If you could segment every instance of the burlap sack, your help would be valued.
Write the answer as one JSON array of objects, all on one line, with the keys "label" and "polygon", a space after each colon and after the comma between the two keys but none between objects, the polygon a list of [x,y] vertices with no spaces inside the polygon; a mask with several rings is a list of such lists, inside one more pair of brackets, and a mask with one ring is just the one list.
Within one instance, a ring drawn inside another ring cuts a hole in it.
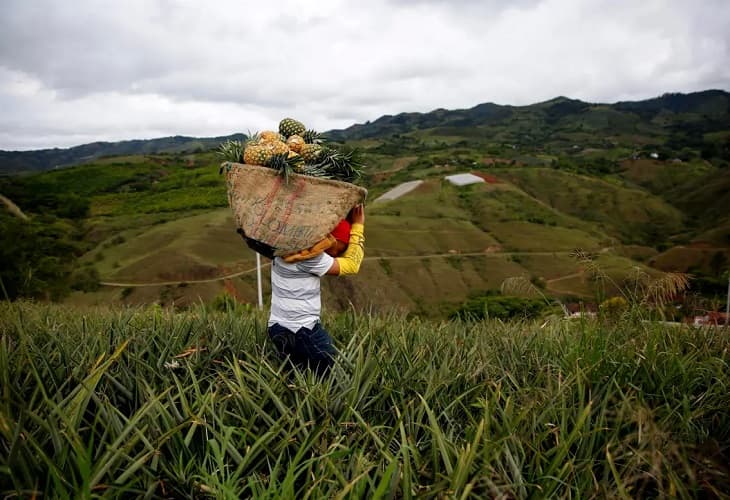
[{"label": "burlap sack", "polygon": [[274,170],[258,166],[226,162],[222,166],[227,179],[228,197],[237,227],[243,231],[247,237],[274,248],[274,255],[285,255],[311,247],[327,235],[344,218],[355,205],[364,202],[367,195],[367,189],[349,183],[295,174],[289,176],[288,182]]}]

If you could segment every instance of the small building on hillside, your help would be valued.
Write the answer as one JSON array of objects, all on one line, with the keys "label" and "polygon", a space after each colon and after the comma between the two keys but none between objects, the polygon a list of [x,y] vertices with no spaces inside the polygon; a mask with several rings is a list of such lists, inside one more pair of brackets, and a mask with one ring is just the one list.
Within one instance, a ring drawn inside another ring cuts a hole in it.
[{"label": "small building on hillside", "polygon": [[563,306],[564,312],[567,318],[569,318],[596,317],[598,308],[596,304],[579,302],[580,303],[568,303]]},{"label": "small building on hillside", "polygon": [[373,201],[376,202],[380,202],[389,201],[397,199],[406,194],[414,190],[424,182],[423,180],[416,180],[403,183],[387,192]]},{"label": "small building on hillside", "polygon": [[463,186],[471,184],[479,183],[483,183],[486,181],[481,177],[477,176],[470,173],[465,173],[461,174],[457,174],[444,177],[447,181],[457,186]]},{"label": "small building on hillside", "polygon": [[729,319],[727,314],[719,312],[712,311],[708,311],[707,314],[699,316],[695,316],[693,322],[693,326],[719,326],[730,325]]}]

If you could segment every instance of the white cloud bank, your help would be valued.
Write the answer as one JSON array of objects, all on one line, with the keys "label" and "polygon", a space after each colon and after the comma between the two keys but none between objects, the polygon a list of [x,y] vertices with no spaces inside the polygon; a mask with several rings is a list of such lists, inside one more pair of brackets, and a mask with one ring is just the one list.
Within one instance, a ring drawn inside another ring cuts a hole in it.
[{"label": "white cloud bank", "polygon": [[275,2],[138,0],[120,2],[88,0],[56,1],[3,0],[0,7],[0,149],[30,149],[71,146],[96,140],[117,140],[180,135],[210,136],[273,128],[283,116],[293,116],[318,129],[340,128],[387,114],[443,108],[463,108],[490,101],[502,104],[527,104],[562,95],[599,103],[648,98],[666,92],[730,88],[730,1],[634,0],[468,0],[280,1]]}]

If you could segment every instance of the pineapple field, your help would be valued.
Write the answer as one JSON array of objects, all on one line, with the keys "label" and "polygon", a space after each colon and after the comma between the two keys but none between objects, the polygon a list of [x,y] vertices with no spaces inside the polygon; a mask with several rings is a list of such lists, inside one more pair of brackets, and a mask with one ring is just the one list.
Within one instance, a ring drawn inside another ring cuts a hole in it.
[{"label": "pineapple field", "polygon": [[616,315],[570,322],[556,317],[541,322],[455,321],[430,322],[423,319],[353,313],[324,317],[341,353],[331,377],[324,379],[286,367],[265,340],[265,316],[233,304],[223,313],[201,307],[178,313],[158,307],[81,309],[19,301],[0,303],[0,485],[3,497],[98,498],[631,498],[643,497],[726,498],[730,487],[730,340],[723,330],[647,322],[637,307]]}]

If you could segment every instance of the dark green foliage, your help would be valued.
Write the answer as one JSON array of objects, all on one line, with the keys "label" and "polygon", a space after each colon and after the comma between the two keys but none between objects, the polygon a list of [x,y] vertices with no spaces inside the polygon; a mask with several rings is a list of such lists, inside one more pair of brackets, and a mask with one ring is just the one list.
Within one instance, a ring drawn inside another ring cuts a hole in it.
[{"label": "dark green foliage", "polygon": [[53,182],[48,182],[36,176],[18,178],[0,178],[0,193],[8,197],[25,212],[38,213],[69,219],[80,219],[87,216],[90,208],[90,201],[87,196],[71,189],[67,190],[58,190]]},{"label": "dark green foliage", "polygon": [[720,90],[709,90],[690,94],[674,93],[666,93],[659,97],[642,101],[630,102],[619,102],[614,105],[616,109],[636,113],[646,118],[651,118],[664,110],[668,110],[674,113],[694,113],[706,115],[726,116],[730,109],[730,96],[727,92]]},{"label": "dark green foliage", "polygon": [[93,267],[84,267],[73,272],[70,278],[70,287],[75,290],[86,292],[90,292],[97,291],[100,287],[100,279],[98,271]]},{"label": "dark green foliage", "polygon": [[49,216],[36,216],[27,221],[12,216],[0,210],[0,277],[9,298],[27,297],[56,300],[67,294],[69,290],[69,278],[73,269],[75,259],[81,252],[75,227],[66,221]]},{"label": "dark green foliage", "polygon": [[548,308],[544,300],[500,295],[490,291],[488,294],[474,297],[469,299],[460,306],[449,316],[452,318],[459,318],[477,320],[481,320],[489,318],[507,320],[505,319],[519,318],[528,319],[537,317]]}]

